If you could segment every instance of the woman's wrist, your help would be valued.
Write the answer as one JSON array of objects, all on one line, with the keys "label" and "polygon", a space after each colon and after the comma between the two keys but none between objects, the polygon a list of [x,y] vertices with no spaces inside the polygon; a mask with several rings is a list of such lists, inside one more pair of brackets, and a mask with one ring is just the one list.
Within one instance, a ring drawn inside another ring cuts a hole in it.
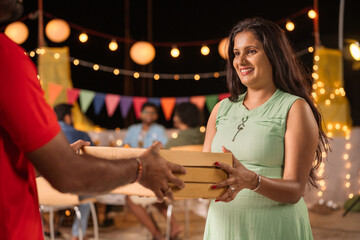
[{"label": "woman's wrist", "polygon": [[261,182],[261,176],[256,172],[254,172],[253,171],[254,175],[252,182],[252,188],[249,189],[255,192],[260,188]]}]

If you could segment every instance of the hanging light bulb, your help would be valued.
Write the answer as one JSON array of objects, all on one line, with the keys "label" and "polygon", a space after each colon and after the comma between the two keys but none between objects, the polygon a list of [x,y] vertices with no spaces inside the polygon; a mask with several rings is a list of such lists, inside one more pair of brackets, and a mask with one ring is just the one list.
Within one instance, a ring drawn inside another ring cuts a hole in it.
[{"label": "hanging light bulb", "polygon": [[79,36],[79,38],[80,42],[84,43],[87,42],[88,38],[88,35],[85,33],[81,33]]},{"label": "hanging light bulb", "polygon": [[203,45],[201,49],[201,53],[202,55],[207,56],[210,52],[210,50],[208,46],[207,45]]},{"label": "hanging light bulb", "polygon": [[308,11],[308,17],[311,19],[315,19],[317,15],[316,11],[312,9]]},{"label": "hanging light bulb", "polygon": [[109,49],[112,51],[116,51],[118,49],[118,45],[116,41],[114,40],[112,40],[109,45]]},{"label": "hanging light bulb", "polygon": [[171,52],[170,53],[173,58],[177,58],[180,54],[180,53],[179,49],[175,46],[171,49]]},{"label": "hanging light bulb", "polygon": [[360,49],[359,42],[357,42],[350,44],[350,46],[349,47],[351,55],[356,61],[360,61]]},{"label": "hanging light bulb", "polygon": [[293,31],[295,27],[294,23],[290,21],[289,20],[286,24],[286,29],[289,31]]}]

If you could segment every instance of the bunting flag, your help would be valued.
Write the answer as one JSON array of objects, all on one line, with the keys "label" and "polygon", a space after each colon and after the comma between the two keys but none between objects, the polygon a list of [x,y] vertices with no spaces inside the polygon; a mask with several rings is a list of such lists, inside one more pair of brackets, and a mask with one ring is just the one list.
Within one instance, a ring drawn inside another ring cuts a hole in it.
[{"label": "bunting flag", "polygon": [[122,118],[126,118],[127,116],[131,106],[133,102],[133,97],[127,96],[121,96],[120,105],[120,107]]},{"label": "bunting flag", "polygon": [[147,101],[154,104],[159,107],[160,105],[160,98],[150,97],[149,97]]},{"label": "bunting flag", "polygon": [[176,101],[176,98],[174,97],[163,97],[165,98],[161,98],[161,104],[162,108],[165,118],[165,119],[169,121],[171,118],[172,113],[174,109]]},{"label": "bunting flag", "polygon": [[79,96],[80,89],[74,88],[70,89],[67,89],[67,103],[73,105],[78,98]]},{"label": "bunting flag", "polygon": [[97,116],[101,111],[101,110],[103,107],[105,102],[105,98],[106,94],[102,93],[96,93],[93,101],[94,108],[94,112]]},{"label": "bunting flag", "polygon": [[108,116],[111,117],[112,117],[115,111],[115,110],[119,103],[120,99],[120,95],[112,94],[106,94],[105,98],[105,102],[107,110]]},{"label": "bunting flag", "polygon": [[176,104],[180,104],[185,102],[189,102],[190,100],[190,98],[188,97],[177,97],[176,100]]},{"label": "bunting flag", "polygon": [[139,119],[140,117],[141,109],[143,104],[147,102],[147,98],[145,97],[133,97],[133,104],[135,112],[136,119]]},{"label": "bunting flag", "polygon": [[231,96],[231,94],[229,93],[221,93],[223,94],[218,94],[219,98],[219,102],[220,101]]},{"label": "bunting flag", "polygon": [[63,86],[55,83],[49,82],[48,86],[49,100],[49,104],[52,106],[57,98],[58,98],[59,94],[62,92],[63,88]]},{"label": "bunting flag", "polygon": [[79,96],[80,100],[81,110],[85,114],[91,104],[95,96],[95,92],[94,91],[86,90],[80,90]]},{"label": "bunting flag", "polygon": [[211,112],[214,107],[218,101],[218,95],[216,94],[212,95],[207,95],[206,98],[206,106],[209,112]]},{"label": "bunting flag", "polygon": [[190,102],[196,105],[200,111],[203,110],[205,104],[206,98],[205,96],[192,96],[194,97],[190,97]]}]

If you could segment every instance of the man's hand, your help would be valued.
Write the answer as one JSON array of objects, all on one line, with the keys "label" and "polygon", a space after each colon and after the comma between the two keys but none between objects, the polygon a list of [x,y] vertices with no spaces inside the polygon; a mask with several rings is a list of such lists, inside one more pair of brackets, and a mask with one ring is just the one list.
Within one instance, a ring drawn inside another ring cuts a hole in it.
[{"label": "man's hand", "polygon": [[159,155],[159,151],[162,146],[160,142],[156,142],[144,153],[139,157],[141,159],[143,166],[143,174],[139,182],[141,184],[145,187],[151,189],[156,195],[159,201],[162,201],[165,196],[169,198],[170,200],[174,200],[173,195],[169,183],[172,183],[181,189],[185,186],[182,180],[174,176],[174,173],[185,174],[186,170],[182,166],[175,164],[171,163],[167,161]]},{"label": "man's hand", "polygon": [[70,145],[70,146],[77,154],[79,150],[85,146],[90,146],[90,142],[82,140],[79,140],[75,142],[71,144]]}]

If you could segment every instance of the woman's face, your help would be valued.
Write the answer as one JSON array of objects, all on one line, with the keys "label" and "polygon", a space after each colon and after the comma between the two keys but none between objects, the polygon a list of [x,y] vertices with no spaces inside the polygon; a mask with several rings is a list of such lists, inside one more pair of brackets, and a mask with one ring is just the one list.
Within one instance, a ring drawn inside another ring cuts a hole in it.
[{"label": "woman's face", "polygon": [[258,89],[265,88],[270,86],[274,86],[272,75],[272,67],[266,55],[261,42],[257,39],[253,33],[248,31],[238,33],[235,37],[234,42],[234,46],[233,50],[235,56],[233,60],[233,65],[241,81],[245,86],[249,88]]}]

